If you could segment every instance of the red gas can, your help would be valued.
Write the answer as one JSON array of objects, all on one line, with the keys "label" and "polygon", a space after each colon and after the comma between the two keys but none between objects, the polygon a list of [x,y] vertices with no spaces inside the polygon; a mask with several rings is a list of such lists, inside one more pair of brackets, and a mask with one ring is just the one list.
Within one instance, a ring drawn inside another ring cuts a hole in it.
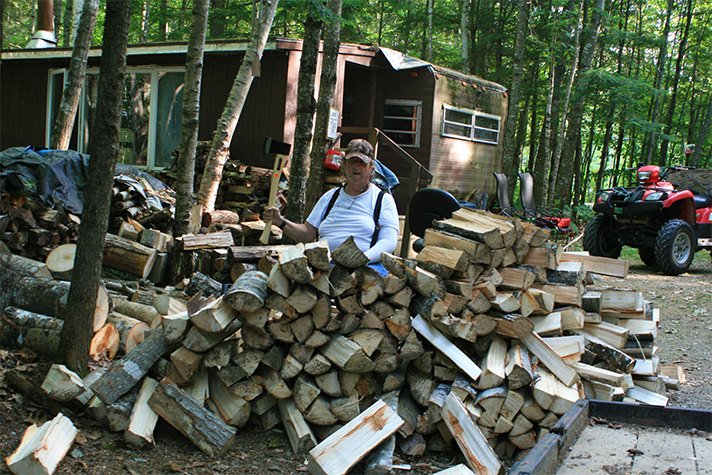
[{"label": "red gas can", "polygon": [[343,152],[331,149],[331,150],[327,151],[326,158],[325,156],[324,166],[332,170],[340,170],[341,162],[344,157],[344,153]]}]

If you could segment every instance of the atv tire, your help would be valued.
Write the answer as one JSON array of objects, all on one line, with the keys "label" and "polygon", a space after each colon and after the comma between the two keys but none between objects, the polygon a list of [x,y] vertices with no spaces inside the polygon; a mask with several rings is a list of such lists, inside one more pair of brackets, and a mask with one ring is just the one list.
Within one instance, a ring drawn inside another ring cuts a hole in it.
[{"label": "atv tire", "polygon": [[666,275],[678,275],[686,272],[689,268],[693,260],[695,251],[696,243],[693,230],[687,222],[681,219],[672,219],[664,224],[658,233],[655,248],[655,252],[659,269]]},{"label": "atv tire", "polygon": [[657,259],[656,254],[654,248],[646,247],[642,247],[638,249],[638,252],[642,262],[648,267],[657,267]]},{"label": "atv tire", "polygon": [[583,244],[583,248],[592,255],[616,259],[621,255],[622,246],[618,234],[614,227],[615,220],[605,215],[596,215],[588,223],[584,231]]}]

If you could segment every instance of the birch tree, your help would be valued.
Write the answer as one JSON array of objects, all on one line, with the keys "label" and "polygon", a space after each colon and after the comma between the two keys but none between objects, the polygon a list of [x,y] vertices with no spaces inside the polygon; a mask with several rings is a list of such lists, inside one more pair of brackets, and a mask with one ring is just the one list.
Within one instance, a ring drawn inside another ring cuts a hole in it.
[{"label": "birch tree", "polygon": [[224,166],[229,157],[229,147],[253,80],[253,68],[261,59],[274,18],[277,6],[279,0],[261,0],[264,4],[263,15],[260,21],[256,23],[256,28],[252,31],[251,39],[235,79],[224,109],[214,134],[210,152],[206,163],[199,191],[199,203],[202,207],[203,213],[213,211]]},{"label": "birch tree", "polygon": [[194,0],[193,4],[190,37],[186,56],[180,148],[177,164],[176,199],[176,208],[173,234],[177,237],[188,232],[190,221],[190,212],[193,204],[195,160],[199,122],[200,97],[204,50],[210,5],[210,0]]},{"label": "birch tree", "polygon": [[51,136],[50,147],[59,150],[67,150],[70,142],[81,95],[86,74],[87,59],[91,45],[99,4],[99,0],[84,0],[79,23],[74,41],[72,56],[63,93],[62,100],[57,113]]}]

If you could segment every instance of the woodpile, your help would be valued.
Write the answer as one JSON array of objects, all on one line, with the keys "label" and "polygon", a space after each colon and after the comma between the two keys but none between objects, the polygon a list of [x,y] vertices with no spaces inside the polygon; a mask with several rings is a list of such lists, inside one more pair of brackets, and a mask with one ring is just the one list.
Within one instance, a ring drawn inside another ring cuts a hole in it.
[{"label": "woodpile", "polygon": [[[115,422],[106,424],[124,432],[127,442],[140,445],[150,443],[157,416],[165,419],[208,455],[218,455],[228,447],[236,429],[252,422],[267,430],[282,422],[295,453],[309,452],[308,469],[313,474],[344,474],[362,458],[369,474],[390,471],[395,447],[408,456],[460,448],[473,473],[502,473],[504,460],[511,460],[532,447],[581,396],[665,404],[657,390],[680,375],[655,363],[653,343],[659,314],[637,292],[594,287],[586,256],[563,252],[558,244],[548,243],[548,233],[527,223],[476,211],[458,210],[451,219],[439,221],[425,233],[425,249],[413,260],[385,254],[381,258],[390,275],[383,277],[366,265],[368,261],[351,239],[331,252],[324,243],[266,248],[227,247],[234,261],[247,254],[258,263],[243,270],[224,293],[211,277],[195,275],[184,289],[190,298],[186,306],[164,297],[143,317],[153,328],[105,372],[84,387],[91,413],[105,420],[111,409]],[[625,276],[617,261],[590,261],[598,273]],[[49,381],[74,381],[62,373],[55,374]],[[76,392],[61,386],[65,399]],[[451,473],[468,473],[463,466]]]}]

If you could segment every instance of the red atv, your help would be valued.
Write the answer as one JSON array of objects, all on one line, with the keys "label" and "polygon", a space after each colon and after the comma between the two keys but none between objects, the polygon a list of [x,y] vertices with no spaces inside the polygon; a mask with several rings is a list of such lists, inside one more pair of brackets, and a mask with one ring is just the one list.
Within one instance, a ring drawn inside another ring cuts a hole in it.
[{"label": "red atv", "polygon": [[674,185],[666,180],[670,173],[690,169],[685,167],[665,167],[662,172],[660,167],[649,165],[639,167],[637,173],[638,185],[633,188],[616,187],[599,191],[593,209],[597,214],[586,226],[583,239],[583,246],[591,255],[618,258],[623,245],[637,248],[641,259],[648,266],[657,266],[666,275],[678,275],[688,270],[698,249],[712,249],[712,199],[707,188],[702,194],[688,190],[676,190]]}]

